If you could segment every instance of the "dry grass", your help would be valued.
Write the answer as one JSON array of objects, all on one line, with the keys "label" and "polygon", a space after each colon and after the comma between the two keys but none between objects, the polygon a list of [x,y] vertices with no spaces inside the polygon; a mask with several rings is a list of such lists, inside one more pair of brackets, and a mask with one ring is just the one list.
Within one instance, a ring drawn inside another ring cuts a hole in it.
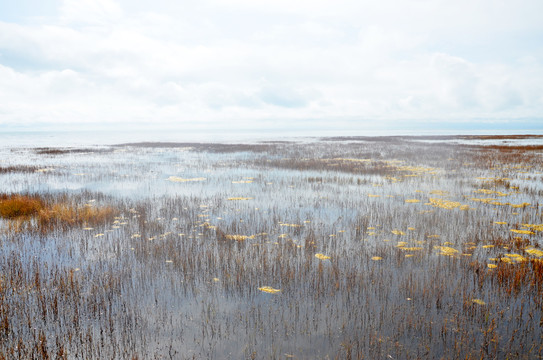
[{"label": "dry grass", "polygon": [[55,227],[62,228],[66,228],[74,226],[102,224],[116,216],[120,211],[110,206],[101,206],[97,207],[86,204],[82,206],[75,205],[68,202],[56,202],[50,203],[36,195],[1,194],[0,197],[0,217],[15,221],[16,226],[10,223],[10,229],[25,228],[22,224],[32,218],[37,220],[36,225],[41,232],[44,232]]},{"label": "dry grass", "polygon": [[2,194],[0,197],[0,217],[11,219],[22,217],[29,217],[38,214],[44,207],[43,201],[37,197],[33,196],[21,195],[16,194],[14,195]]}]

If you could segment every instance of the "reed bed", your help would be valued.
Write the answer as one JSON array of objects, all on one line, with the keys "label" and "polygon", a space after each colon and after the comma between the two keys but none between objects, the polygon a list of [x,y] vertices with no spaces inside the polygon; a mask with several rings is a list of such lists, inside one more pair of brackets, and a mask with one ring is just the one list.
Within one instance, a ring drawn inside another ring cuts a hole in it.
[{"label": "reed bed", "polygon": [[[331,138],[300,142],[271,142],[248,144],[143,143],[118,145],[102,151],[39,149],[17,149],[4,167],[14,170],[0,173],[5,193],[0,196],[0,359],[240,359],[409,359],[432,358],[455,359],[534,359],[543,358],[543,216],[542,212],[543,154],[538,147],[503,149],[494,143],[505,138],[475,139],[478,145],[454,143],[455,137],[424,139],[395,137],[391,138]],[[34,171],[14,171],[18,167],[31,167]]]}]

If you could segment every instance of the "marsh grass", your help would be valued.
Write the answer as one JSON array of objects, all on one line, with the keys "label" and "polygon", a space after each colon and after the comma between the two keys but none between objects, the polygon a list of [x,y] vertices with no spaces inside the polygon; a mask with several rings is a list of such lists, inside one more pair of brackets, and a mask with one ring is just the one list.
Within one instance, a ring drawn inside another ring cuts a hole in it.
[{"label": "marsh grass", "polygon": [[45,233],[54,228],[66,228],[85,225],[89,226],[93,225],[102,224],[112,219],[112,218],[120,212],[112,206],[103,206],[97,207],[90,204],[80,205],[69,203],[69,199],[63,197],[60,201],[50,202],[37,195],[0,194],[0,217],[14,221],[20,229],[22,222],[28,222],[32,224],[40,231]]},{"label": "marsh grass", "polygon": [[[283,359],[421,359],[537,359],[543,357],[543,280],[541,187],[543,158],[538,149],[503,150],[482,145],[428,144],[413,138],[388,138],[333,138],[304,143],[226,144],[151,143],[116,146],[112,152],[20,152],[10,165],[60,169],[46,172],[9,172],[1,174],[7,193],[0,196],[0,209],[7,209],[0,222],[0,359],[149,359]],[[482,195],[497,200],[480,201]]]}]

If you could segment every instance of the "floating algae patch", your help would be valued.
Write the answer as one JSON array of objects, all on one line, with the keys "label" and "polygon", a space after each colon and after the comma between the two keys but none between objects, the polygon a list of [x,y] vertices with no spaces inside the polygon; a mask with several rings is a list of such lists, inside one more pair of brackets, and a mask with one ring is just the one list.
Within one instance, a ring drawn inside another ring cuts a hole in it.
[{"label": "floating algae patch", "polygon": [[276,289],[272,287],[268,286],[262,286],[264,287],[259,287],[258,290],[260,290],[260,291],[272,294],[276,294],[282,291],[280,289]]},{"label": "floating algae patch", "polygon": [[524,202],[520,204],[505,203],[507,204],[505,205],[508,205],[512,207],[513,208],[524,208],[531,205],[530,203]]},{"label": "floating algae patch", "polygon": [[504,196],[508,196],[509,194],[498,191],[491,190],[487,189],[478,189],[473,191],[476,193],[482,193],[486,195],[491,195]]},{"label": "floating algae patch", "polygon": [[535,234],[535,233],[529,230],[524,230],[510,229],[510,231],[515,233],[529,235]]},{"label": "floating algae patch", "polygon": [[529,228],[535,231],[538,231],[543,232],[543,224],[522,224],[523,227]]},{"label": "floating algae patch", "polygon": [[518,263],[523,262],[528,260],[520,254],[506,254],[500,259],[502,262],[509,263]]},{"label": "floating algae patch", "polygon": [[539,249],[531,248],[527,248],[523,250],[531,255],[537,256],[538,257],[542,257],[543,255],[543,251]]},{"label": "floating algae patch", "polygon": [[425,205],[429,205],[435,207],[450,210],[458,208],[461,210],[466,210],[470,209],[468,205],[464,205],[459,202],[451,201],[442,199],[430,198],[428,203],[425,203]]},{"label": "floating algae patch", "polygon": [[400,249],[404,251],[420,251],[424,249],[421,247],[412,247],[400,246],[402,247],[397,247]]},{"label": "floating algae patch", "polygon": [[331,257],[320,253],[316,253],[318,254],[315,254],[315,257],[321,260],[326,260],[331,258]]},{"label": "floating algae patch", "polygon": [[175,176],[171,176],[166,180],[174,182],[193,182],[204,181],[207,179],[203,177],[193,178],[183,178]]},{"label": "floating algae patch", "polygon": [[225,238],[229,240],[242,241],[243,241],[249,238],[249,236],[245,235],[234,235],[229,234],[225,235]]},{"label": "floating algae patch", "polygon": [[440,255],[453,256],[460,252],[458,250],[451,247],[445,246],[434,246],[434,249],[436,249],[440,251]]}]

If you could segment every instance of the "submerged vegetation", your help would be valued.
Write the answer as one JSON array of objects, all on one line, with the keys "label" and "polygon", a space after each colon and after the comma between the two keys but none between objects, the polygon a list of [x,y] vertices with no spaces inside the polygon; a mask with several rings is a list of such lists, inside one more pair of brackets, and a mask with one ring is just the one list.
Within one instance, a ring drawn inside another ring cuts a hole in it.
[{"label": "submerged vegetation", "polygon": [[3,149],[11,154],[1,158],[0,231],[0,359],[204,359],[327,359],[409,359],[432,358],[457,359],[543,359],[543,153],[539,145],[514,143],[532,138],[510,137],[375,138],[371,137],[314,139],[310,141],[243,144],[156,143],[128,144],[96,149]]}]

